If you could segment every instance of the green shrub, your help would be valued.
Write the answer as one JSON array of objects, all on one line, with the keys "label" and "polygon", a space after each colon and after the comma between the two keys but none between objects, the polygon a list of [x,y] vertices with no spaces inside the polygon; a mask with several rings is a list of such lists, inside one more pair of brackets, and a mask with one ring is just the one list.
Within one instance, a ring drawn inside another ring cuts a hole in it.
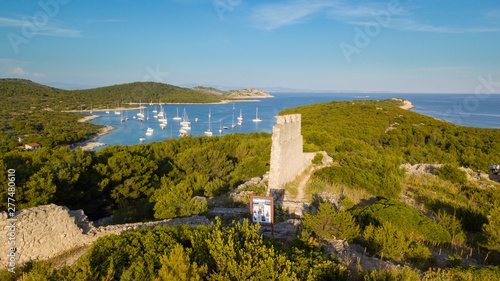
[{"label": "green shrub", "polygon": [[425,264],[434,257],[432,255],[428,248],[415,242],[412,242],[405,253],[407,257],[412,263],[417,264]]},{"label": "green shrub", "polygon": [[440,169],[435,171],[436,174],[442,179],[451,181],[452,183],[465,184],[467,181],[467,173],[464,171],[459,169],[458,167],[447,164],[443,165]]},{"label": "green shrub", "polygon": [[351,242],[358,237],[360,231],[359,227],[355,222],[353,216],[348,212],[342,211],[336,212],[333,206],[328,203],[321,203],[319,209],[318,213],[314,216],[308,213],[306,213],[303,220],[304,228],[315,233],[318,237],[328,239],[345,239]]},{"label": "green shrub", "polygon": [[339,206],[346,208],[344,209],[349,209],[355,206],[354,202],[347,196],[339,202]]},{"label": "green shrub", "polygon": [[407,251],[409,245],[403,232],[389,222],[385,221],[387,222],[383,222],[381,226],[377,227],[371,224],[365,228],[364,233],[364,237],[367,242],[368,247],[370,251],[384,258],[392,259],[398,261],[402,259],[403,253]]},{"label": "green shrub", "polygon": [[326,280],[324,281],[331,280],[348,280],[348,271],[346,267],[338,264],[332,261],[327,261],[317,265],[311,268],[308,276],[307,281]]},{"label": "green shrub", "polygon": [[313,159],[312,162],[312,164],[321,165],[322,163],[322,159],[323,161],[324,155],[321,153],[316,153],[316,154]]},{"label": "green shrub", "polygon": [[464,246],[466,241],[466,236],[463,230],[462,231],[462,226],[460,221],[455,215],[449,214],[442,210],[440,210],[437,215],[438,222],[442,226],[450,233],[451,237],[451,244],[456,247]]},{"label": "green shrub", "polygon": [[499,250],[500,248],[500,207],[495,207],[497,208],[492,209],[488,220],[489,222],[483,226],[483,230],[484,232],[487,236],[487,247],[492,250]]},{"label": "green shrub", "polygon": [[446,266],[449,267],[456,267],[461,265],[462,261],[462,257],[460,255],[456,254],[452,256],[448,255],[448,257],[446,259]]},{"label": "green shrub", "polygon": [[169,218],[190,216],[206,212],[208,208],[206,200],[198,201],[193,196],[193,189],[186,182],[182,182],[176,185],[165,177],[162,177],[161,183],[161,187],[155,191],[151,199],[155,204],[154,208],[155,212],[154,217],[160,219],[165,219]]},{"label": "green shrub", "polygon": [[353,215],[359,219],[364,225],[372,224],[379,225],[385,222],[389,222],[396,228],[404,233],[412,241],[416,241],[421,240],[431,242],[449,243],[451,241],[451,237],[447,230],[433,220],[425,216],[420,212],[402,202],[388,199],[382,199],[371,205],[363,208],[358,208],[352,211]]},{"label": "green shrub", "polygon": [[403,170],[399,169],[399,166],[395,164],[395,160],[387,156],[372,155],[374,159],[368,159],[360,155],[356,154],[352,156],[340,157],[340,165],[336,166],[329,166],[314,172],[313,179],[323,180],[332,183],[339,183],[355,189],[363,189],[374,195],[391,198],[398,197],[402,189],[400,179],[403,174]]}]

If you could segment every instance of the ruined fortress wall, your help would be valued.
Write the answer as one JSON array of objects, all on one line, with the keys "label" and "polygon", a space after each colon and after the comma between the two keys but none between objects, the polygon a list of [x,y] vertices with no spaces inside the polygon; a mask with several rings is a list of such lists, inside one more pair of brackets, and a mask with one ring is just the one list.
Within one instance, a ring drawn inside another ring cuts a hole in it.
[{"label": "ruined fortress wall", "polygon": [[273,129],[270,166],[269,189],[282,189],[286,183],[294,180],[295,176],[303,171],[305,167],[303,157],[303,139],[301,133],[301,114],[292,114],[294,115],[276,116],[277,122]]},{"label": "ruined fortress wall", "polygon": [[[171,219],[141,223],[134,223],[119,225],[102,226],[97,228],[89,221],[82,210],[71,211],[66,207],[50,204],[17,211],[15,218],[15,244],[16,250],[15,254],[16,266],[17,267],[31,260],[42,260],[55,257],[67,251],[80,247],[90,245],[99,237],[111,234],[120,234],[124,232],[146,227],[153,228],[157,226],[184,224],[195,226],[202,224],[208,225],[210,221],[205,217],[196,216],[185,218]],[[10,237],[12,236],[6,212],[1,212],[0,217],[0,268],[10,267],[7,263],[10,258],[8,255],[12,246],[8,243]]]}]

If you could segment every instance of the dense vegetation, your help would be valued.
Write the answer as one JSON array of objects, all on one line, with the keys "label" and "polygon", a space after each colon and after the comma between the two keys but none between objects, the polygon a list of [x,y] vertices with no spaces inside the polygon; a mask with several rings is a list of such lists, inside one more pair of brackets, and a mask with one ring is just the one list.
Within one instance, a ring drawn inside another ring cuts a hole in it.
[{"label": "dense vegetation", "polygon": [[[394,100],[381,101],[333,102],[286,110],[279,114],[302,113],[302,127],[306,151],[325,150],[335,161],[331,166],[315,171],[308,188],[312,200],[319,200],[321,194],[331,192],[339,194],[339,213],[331,203],[320,203],[317,212],[306,214],[303,220],[304,229],[295,240],[285,245],[264,239],[252,227],[236,223],[226,227],[219,221],[209,228],[192,229],[185,227],[146,229],[99,239],[76,265],[53,271],[52,265],[34,262],[27,280],[244,280],[344,280],[356,278],[363,280],[414,280],[422,278],[477,280],[498,280],[500,270],[495,267],[460,267],[461,262],[472,255],[478,264],[500,264],[500,217],[498,185],[484,180],[472,182],[458,166],[486,170],[489,163],[500,163],[500,130],[478,129],[458,126],[398,108],[401,102]],[[8,81],[1,87],[26,94],[28,101],[17,101],[24,106],[36,101],[42,103],[29,111],[14,111],[13,95],[7,97],[13,108],[3,107],[0,124],[3,140],[0,156],[0,184],[6,186],[6,169],[16,169],[16,208],[25,208],[50,203],[67,206],[71,209],[83,209],[93,220],[113,213],[115,222],[120,223],[203,214],[211,207],[218,205],[233,206],[237,205],[228,196],[228,192],[247,179],[264,174],[269,168],[271,137],[265,133],[227,135],[222,137],[188,137],[143,145],[107,147],[96,152],[71,151],[55,145],[82,139],[96,131],[97,127],[75,122],[79,115],[39,109],[55,105],[53,97],[64,98],[64,91],[22,81]],[[376,270],[369,272],[325,253],[322,240],[341,238],[360,245],[371,256],[391,260],[416,268],[393,271]],[[437,175],[406,175],[404,170],[399,168],[401,163],[444,163]],[[40,133],[42,137],[30,136],[27,140],[43,143],[43,148],[35,152],[10,150],[16,141],[14,134]],[[110,105],[116,103],[114,90],[126,85],[120,85],[86,94],[107,100],[110,91]],[[448,254],[448,269],[436,271],[436,252]],[[6,189],[0,192],[0,209],[6,210]],[[355,194],[380,197],[361,202]],[[278,210],[283,221],[287,216],[285,210]],[[321,161],[321,154],[317,154],[316,163]],[[3,279],[16,277],[7,274]]]},{"label": "dense vegetation", "polygon": [[[16,169],[17,201],[17,208],[26,208],[51,203],[67,206],[71,209],[82,209],[92,218],[102,217],[114,211],[118,222],[153,219],[153,215],[158,218],[165,218],[189,215],[200,211],[192,197],[219,195],[226,192],[245,180],[255,176],[261,176],[269,169],[270,145],[270,136],[266,133],[254,133],[245,135],[239,134],[208,138],[204,137],[185,137],[178,140],[172,139],[146,145],[122,146],[111,146],[95,152],[84,152],[79,149],[72,151],[62,147],[54,150],[43,148],[36,152],[16,151],[0,154],[0,184],[6,185],[6,169]],[[7,190],[3,188],[0,192],[1,199],[0,208],[6,210]],[[174,200],[176,208],[171,204]]]},{"label": "dense vegetation", "polygon": [[500,163],[500,130],[464,127],[438,120],[434,118],[398,108],[403,103],[399,100],[383,100],[381,101],[336,101],[299,107],[282,111],[280,115],[300,113],[302,117],[302,132],[305,142],[304,149],[310,151],[325,150],[339,164],[317,172],[316,176],[320,179],[344,184],[352,188],[363,189],[375,195],[387,197],[397,196],[401,191],[402,172],[398,165],[405,163],[438,163],[484,170],[492,163]]},{"label": "dense vegetation", "polygon": [[5,110],[40,109],[49,108],[54,111],[75,110],[80,110],[82,105],[84,110],[90,110],[91,106],[95,109],[100,109],[120,107],[127,107],[126,103],[138,103],[141,101],[144,103],[154,102],[171,103],[203,103],[218,102],[222,99],[215,95],[208,94],[186,88],[179,87],[167,84],[151,82],[137,82],[83,90],[66,90],[49,87],[26,80],[18,79],[0,79],[0,96],[2,99],[2,106],[0,110]]}]

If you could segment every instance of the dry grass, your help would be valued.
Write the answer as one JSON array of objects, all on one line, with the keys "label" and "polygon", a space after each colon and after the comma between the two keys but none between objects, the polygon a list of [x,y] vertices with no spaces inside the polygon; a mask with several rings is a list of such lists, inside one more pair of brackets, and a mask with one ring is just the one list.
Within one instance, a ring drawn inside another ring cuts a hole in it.
[{"label": "dry grass", "polygon": [[332,194],[338,195],[338,198],[343,198],[348,197],[357,205],[363,201],[372,199],[374,197],[367,192],[367,191],[359,189],[353,189],[337,183],[330,184],[325,181],[311,179],[308,182],[305,189],[305,199],[309,202],[313,202],[313,195],[328,194]]},{"label": "dry grass", "polygon": [[285,193],[286,191],[285,197],[289,198],[290,199],[294,199],[297,197],[298,193],[298,188],[301,181],[301,177],[300,176],[296,176],[294,181],[290,182],[285,185]]}]

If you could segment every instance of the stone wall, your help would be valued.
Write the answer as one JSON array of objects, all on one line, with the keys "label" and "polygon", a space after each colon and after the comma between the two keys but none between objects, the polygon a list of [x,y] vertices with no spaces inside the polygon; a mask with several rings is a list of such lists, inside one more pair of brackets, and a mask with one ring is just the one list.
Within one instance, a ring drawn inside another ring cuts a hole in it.
[{"label": "stone wall", "polygon": [[270,165],[269,189],[282,189],[286,183],[294,180],[295,176],[303,171],[306,166],[304,162],[303,147],[303,139],[301,133],[301,114],[292,114],[294,115],[276,116],[277,123],[273,128],[272,143]]},{"label": "stone wall", "polygon": [[[16,212],[15,220],[15,227],[16,267],[31,260],[43,260],[55,257],[67,251],[84,246],[88,246],[100,237],[111,234],[120,234],[124,232],[146,227],[153,228],[157,226],[184,224],[195,226],[203,224],[208,226],[209,220],[204,217],[196,216],[185,218],[171,219],[142,223],[135,223],[119,225],[102,226],[97,228],[89,221],[82,210],[71,211],[66,207],[50,204],[22,210]],[[6,268],[11,246],[8,243],[11,232],[8,227],[10,223],[7,219],[7,213],[3,211],[0,215],[0,268]]]}]

